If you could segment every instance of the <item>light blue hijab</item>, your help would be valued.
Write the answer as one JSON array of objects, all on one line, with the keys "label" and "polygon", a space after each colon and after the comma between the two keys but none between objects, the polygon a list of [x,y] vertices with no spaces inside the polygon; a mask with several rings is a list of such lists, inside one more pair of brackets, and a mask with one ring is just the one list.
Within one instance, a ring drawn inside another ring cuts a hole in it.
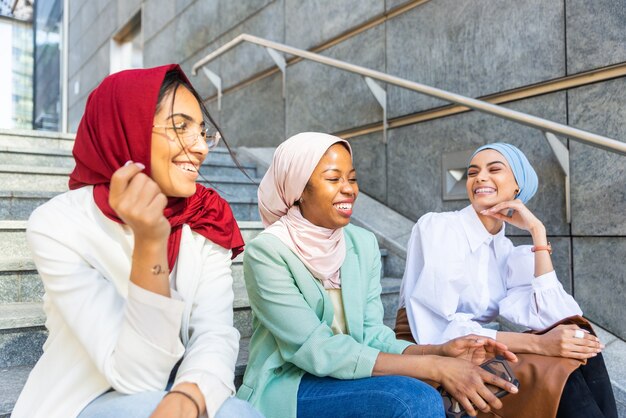
[{"label": "light blue hijab", "polygon": [[510,144],[504,143],[493,143],[479,147],[472,155],[471,159],[478,153],[486,149],[492,149],[500,153],[504,156],[512,170],[520,192],[514,197],[519,198],[525,204],[533,197],[537,190],[538,186],[538,176],[525,155],[516,147]]}]

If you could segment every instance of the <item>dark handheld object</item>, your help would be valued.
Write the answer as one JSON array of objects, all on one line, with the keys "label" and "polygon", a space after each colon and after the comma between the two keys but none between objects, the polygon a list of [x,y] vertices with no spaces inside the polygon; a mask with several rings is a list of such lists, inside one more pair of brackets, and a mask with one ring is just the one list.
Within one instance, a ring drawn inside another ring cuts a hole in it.
[{"label": "dark handheld object", "polygon": [[[480,365],[481,368],[511,383],[519,388],[519,382],[515,377],[507,361],[501,356],[496,356]],[[461,418],[467,415],[463,407],[440,386],[439,391],[443,400],[444,408],[447,418]],[[487,384],[486,386],[499,398],[501,398],[508,394],[509,392],[496,386]]]}]

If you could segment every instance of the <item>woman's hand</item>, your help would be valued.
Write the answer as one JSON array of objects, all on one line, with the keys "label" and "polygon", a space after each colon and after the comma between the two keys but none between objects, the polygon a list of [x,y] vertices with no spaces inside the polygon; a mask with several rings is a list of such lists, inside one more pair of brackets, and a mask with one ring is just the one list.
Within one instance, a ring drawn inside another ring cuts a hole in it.
[{"label": "woman's hand", "polygon": [[477,415],[477,410],[487,413],[492,409],[501,409],[502,403],[485,384],[493,385],[506,390],[511,393],[517,393],[518,389],[512,384],[503,379],[492,374],[468,361],[462,359],[444,358],[438,359],[440,376],[437,380],[451,396],[459,402],[469,415],[473,416]]},{"label": "woman's hand", "polygon": [[197,418],[197,411],[192,401],[182,395],[174,393],[164,397],[150,417],[151,418]]},{"label": "woman's hand", "polygon": [[[197,385],[193,383],[184,382],[179,384],[172,388],[170,393],[165,396],[152,414],[150,418],[199,418],[205,408],[204,398]],[[187,396],[176,391],[186,393]],[[191,397],[196,403],[189,398]]]},{"label": "woman's hand", "polygon": [[145,167],[139,163],[129,163],[114,172],[110,183],[109,204],[124,223],[132,229],[135,235],[135,240],[158,241],[167,240],[170,233],[170,225],[163,213],[167,203],[167,199],[158,186],[150,177],[141,172]]},{"label": "woman's hand", "polygon": [[476,365],[480,365],[485,361],[498,355],[502,356],[507,360],[517,363],[517,358],[515,354],[508,350],[507,346],[490,338],[470,334],[466,336],[455,338],[440,346],[441,355],[449,357],[461,358],[469,361]]},{"label": "woman's hand", "polygon": [[[545,228],[542,223],[523,203],[519,198],[514,200],[502,202],[488,209],[483,210],[480,213],[508,223],[521,229],[531,232]],[[501,212],[512,210],[512,214],[509,216]]]},{"label": "woman's hand", "polygon": [[[554,356],[577,359],[585,359],[596,356],[604,347],[598,338],[575,325],[571,324],[569,325],[560,325],[540,336],[540,344],[541,354],[545,355]],[[577,329],[583,332],[583,338],[575,338]]]}]

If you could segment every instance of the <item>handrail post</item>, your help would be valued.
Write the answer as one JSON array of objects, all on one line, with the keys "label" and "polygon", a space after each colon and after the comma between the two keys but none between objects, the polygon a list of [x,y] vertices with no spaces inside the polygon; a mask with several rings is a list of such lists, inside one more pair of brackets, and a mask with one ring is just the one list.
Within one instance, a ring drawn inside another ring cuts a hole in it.
[{"label": "handrail post", "polygon": [[216,88],[218,93],[218,111],[222,111],[221,110],[222,86],[221,77],[205,67],[201,67],[205,75],[209,80]]},{"label": "handrail post", "polygon": [[266,47],[266,50],[276,65],[282,73],[282,95],[283,99],[286,99],[286,70],[287,66],[286,61],[283,56],[283,55],[278,52],[272,48]]},{"label": "handrail post", "polygon": [[377,83],[369,77],[364,77],[364,79],[371,92],[381,107],[383,111],[383,143],[386,144],[387,142],[387,130],[388,126],[387,115],[387,100],[386,91]]},{"label": "handrail post", "polygon": [[550,132],[544,131],[543,133],[558,162],[560,167],[564,174],[565,186],[565,195],[566,217],[567,223],[571,224],[571,207],[570,184],[569,150],[561,143],[555,135]]}]

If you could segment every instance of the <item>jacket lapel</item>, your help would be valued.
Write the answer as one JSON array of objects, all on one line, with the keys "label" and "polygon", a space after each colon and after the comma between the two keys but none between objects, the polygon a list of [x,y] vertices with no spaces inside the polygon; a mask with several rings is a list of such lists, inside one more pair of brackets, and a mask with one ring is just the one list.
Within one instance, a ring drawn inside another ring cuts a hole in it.
[{"label": "jacket lapel", "polygon": [[361,287],[363,279],[361,275],[358,259],[352,240],[346,234],[346,258],[340,270],[341,278],[342,296],[345,318],[349,334],[353,336],[358,341],[362,341],[363,327],[363,300]]}]

